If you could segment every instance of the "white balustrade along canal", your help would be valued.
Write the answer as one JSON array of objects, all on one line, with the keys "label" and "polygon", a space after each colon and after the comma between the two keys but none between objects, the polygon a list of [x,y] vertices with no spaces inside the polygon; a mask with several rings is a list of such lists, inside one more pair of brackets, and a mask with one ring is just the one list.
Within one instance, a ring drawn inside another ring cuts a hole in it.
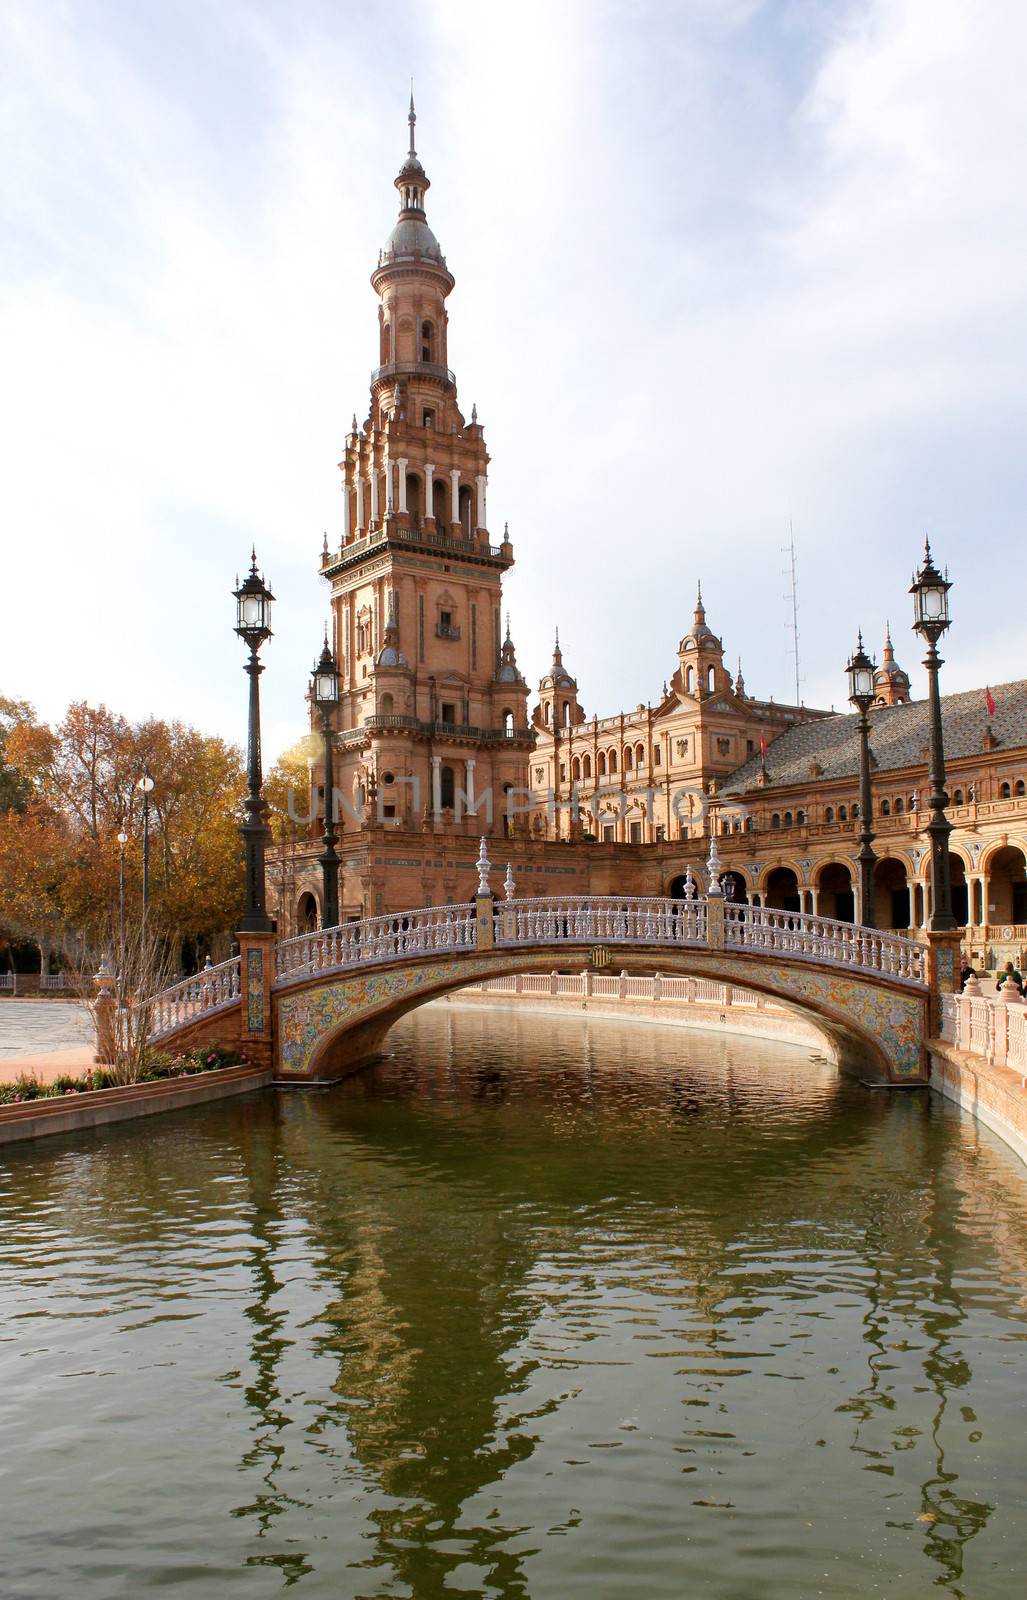
[{"label": "white balustrade along canal", "polygon": [[945,994],[940,997],[941,1039],[956,1048],[979,1058],[991,1066],[1006,1067],[1027,1076],[1027,1004],[1016,994],[991,996],[964,992],[960,994]]},{"label": "white balustrade along canal", "polygon": [[237,956],[216,966],[208,965],[198,973],[169,987],[141,1005],[150,1008],[148,1034],[151,1039],[156,1040],[192,1022],[199,1020],[239,1001],[240,995],[240,962]]},{"label": "white balustrade along canal", "polygon": [[775,910],[762,907],[728,905],[725,909],[725,946],[755,952],[778,953],[877,974],[901,981],[920,984],[925,982],[924,949],[914,939],[812,914]]},{"label": "white balustrade along canal", "polygon": [[466,904],[417,909],[401,913],[382,915],[300,935],[279,943],[276,950],[276,978],[278,985],[343,969],[367,966],[404,957],[420,957],[475,948],[476,941],[476,905]]}]

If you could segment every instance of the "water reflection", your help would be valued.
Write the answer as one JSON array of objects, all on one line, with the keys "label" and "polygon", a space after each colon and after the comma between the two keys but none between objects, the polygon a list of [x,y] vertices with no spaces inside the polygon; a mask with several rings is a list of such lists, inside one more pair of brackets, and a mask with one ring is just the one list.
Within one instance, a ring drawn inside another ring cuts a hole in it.
[{"label": "water reflection", "polygon": [[634,1027],[433,1008],[407,1021],[387,1064],[330,1093],[253,1101],[6,1156],[0,1166],[0,1291],[9,1310],[0,1337],[0,1418],[6,1440],[11,1594],[90,1597],[215,1583],[218,1594],[348,1596],[710,1595],[826,1593],[1005,1595],[1002,1572],[1027,1553],[1014,1508],[1025,1407],[1021,1370],[1027,1208],[1014,1158],[931,1097],[867,1094],[798,1052]]}]

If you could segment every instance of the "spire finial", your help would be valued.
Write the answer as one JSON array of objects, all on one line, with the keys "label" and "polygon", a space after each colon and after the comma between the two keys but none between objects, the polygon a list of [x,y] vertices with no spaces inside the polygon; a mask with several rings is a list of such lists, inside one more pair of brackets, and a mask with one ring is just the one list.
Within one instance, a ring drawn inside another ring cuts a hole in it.
[{"label": "spire finial", "polygon": [[506,616],[506,642],[511,643],[511,634],[510,613],[508,609]]},{"label": "spire finial", "polygon": [[555,630],[554,657],[554,662],[559,662],[561,659],[561,654],[558,625]]},{"label": "spire finial", "polygon": [[701,586],[701,579],[697,584],[697,593],[695,611],[695,616],[697,621],[702,620],[705,614]]},{"label": "spire finial", "polygon": [[411,88],[408,117],[409,131],[409,154],[412,158],[416,156],[415,142],[415,133],[416,115],[413,90],[413,79],[411,79]]}]

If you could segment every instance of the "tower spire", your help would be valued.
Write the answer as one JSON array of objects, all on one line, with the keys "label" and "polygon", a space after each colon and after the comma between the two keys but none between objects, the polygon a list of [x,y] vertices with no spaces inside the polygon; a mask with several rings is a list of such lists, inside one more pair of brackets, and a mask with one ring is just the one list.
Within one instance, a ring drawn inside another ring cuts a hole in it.
[{"label": "tower spire", "polygon": [[416,115],[413,90],[413,82],[411,78],[411,88],[408,117],[409,131],[409,142],[408,155],[412,158],[416,158],[415,135]]}]

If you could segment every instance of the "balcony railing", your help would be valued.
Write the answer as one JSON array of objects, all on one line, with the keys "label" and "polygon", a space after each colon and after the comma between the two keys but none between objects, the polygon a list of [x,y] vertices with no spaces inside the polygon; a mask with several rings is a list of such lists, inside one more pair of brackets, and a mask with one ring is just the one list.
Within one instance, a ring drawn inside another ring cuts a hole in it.
[{"label": "balcony railing", "polygon": [[435,627],[435,636],[440,639],[454,641],[459,641],[461,638],[461,630],[460,625],[437,623]]},{"label": "balcony railing", "polygon": [[399,377],[421,376],[432,378],[455,385],[456,379],[454,372],[443,365],[426,362],[392,362],[380,366],[373,370],[370,383],[388,382]]}]

